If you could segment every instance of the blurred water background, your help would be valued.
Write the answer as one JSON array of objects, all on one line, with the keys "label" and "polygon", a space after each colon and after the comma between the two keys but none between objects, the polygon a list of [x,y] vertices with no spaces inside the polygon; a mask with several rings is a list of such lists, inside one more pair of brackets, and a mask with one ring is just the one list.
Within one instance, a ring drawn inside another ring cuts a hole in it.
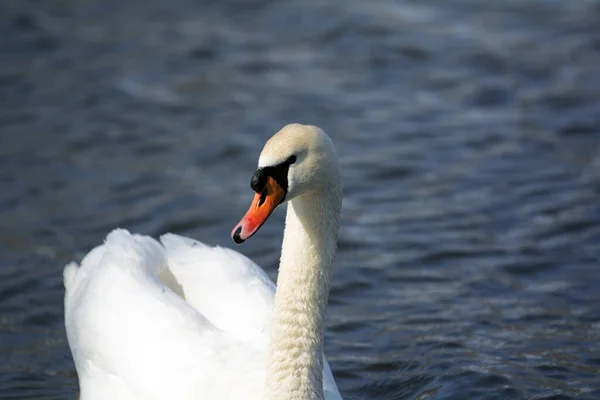
[{"label": "blurred water background", "polygon": [[[232,248],[229,232],[245,211],[252,196],[248,184],[264,141],[287,122],[316,123],[333,137],[341,161],[345,190],[341,237],[327,322],[326,349],[344,399],[600,399],[600,1],[504,0],[322,1],[0,0],[0,399],[76,399],[77,382],[63,327],[62,266],[101,242],[108,231],[118,226],[154,236],[171,231]],[[279,210],[253,239],[237,249],[253,258],[275,279],[284,214]]]}]

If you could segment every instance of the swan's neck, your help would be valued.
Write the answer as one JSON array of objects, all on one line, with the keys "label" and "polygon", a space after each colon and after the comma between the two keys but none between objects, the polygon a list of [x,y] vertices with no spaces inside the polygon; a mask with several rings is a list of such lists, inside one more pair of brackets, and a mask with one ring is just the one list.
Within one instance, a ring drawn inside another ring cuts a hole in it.
[{"label": "swan's neck", "polygon": [[330,278],[336,250],[341,204],[341,187],[337,181],[331,186],[302,196],[291,201],[288,206],[275,301],[274,318],[272,328],[265,396],[266,400],[323,400],[323,327],[330,286]]}]

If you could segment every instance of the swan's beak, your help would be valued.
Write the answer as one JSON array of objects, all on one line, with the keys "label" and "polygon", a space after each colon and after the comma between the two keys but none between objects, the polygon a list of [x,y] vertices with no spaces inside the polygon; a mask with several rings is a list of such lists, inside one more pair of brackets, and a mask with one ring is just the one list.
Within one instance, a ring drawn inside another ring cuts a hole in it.
[{"label": "swan's beak", "polygon": [[240,244],[257,232],[262,225],[268,218],[273,211],[281,202],[284,198],[286,193],[279,183],[272,177],[268,177],[264,188],[262,192],[255,195],[249,209],[245,215],[232,231],[232,238],[236,244]]}]

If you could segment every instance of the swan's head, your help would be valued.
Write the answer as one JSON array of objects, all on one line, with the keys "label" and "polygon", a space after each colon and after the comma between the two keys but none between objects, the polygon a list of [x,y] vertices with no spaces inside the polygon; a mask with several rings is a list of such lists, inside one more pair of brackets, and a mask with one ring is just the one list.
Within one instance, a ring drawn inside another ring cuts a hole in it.
[{"label": "swan's head", "polygon": [[330,185],[335,180],[339,179],[336,156],[330,139],[319,127],[299,124],[291,124],[286,126],[269,139],[262,150],[256,170],[251,180],[251,187],[256,193],[247,213],[232,231],[232,238],[238,245],[256,233],[277,206],[298,197]]}]

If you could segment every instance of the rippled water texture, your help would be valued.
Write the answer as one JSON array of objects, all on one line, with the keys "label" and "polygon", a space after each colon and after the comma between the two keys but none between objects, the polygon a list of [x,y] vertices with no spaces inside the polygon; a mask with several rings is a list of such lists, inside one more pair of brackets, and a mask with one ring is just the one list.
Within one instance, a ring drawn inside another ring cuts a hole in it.
[{"label": "rippled water texture", "polygon": [[[301,1],[91,0],[0,0],[0,397],[6,399],[75,399],[78,385],[63,328],[62,265],[79,258],[116,226],[156,236],[170,230],[216,244],[233,246],[228,235],[251,201],[249,181],[263,142],[287,122],[315,123],[330,133],[338,149],[345,187],[343,224],[327,323],[326,348],[344,399],[600,399],[600,2],[536,0]],[[281,210],[241,251],[255,259],[275,278],[283,219]]]}]

